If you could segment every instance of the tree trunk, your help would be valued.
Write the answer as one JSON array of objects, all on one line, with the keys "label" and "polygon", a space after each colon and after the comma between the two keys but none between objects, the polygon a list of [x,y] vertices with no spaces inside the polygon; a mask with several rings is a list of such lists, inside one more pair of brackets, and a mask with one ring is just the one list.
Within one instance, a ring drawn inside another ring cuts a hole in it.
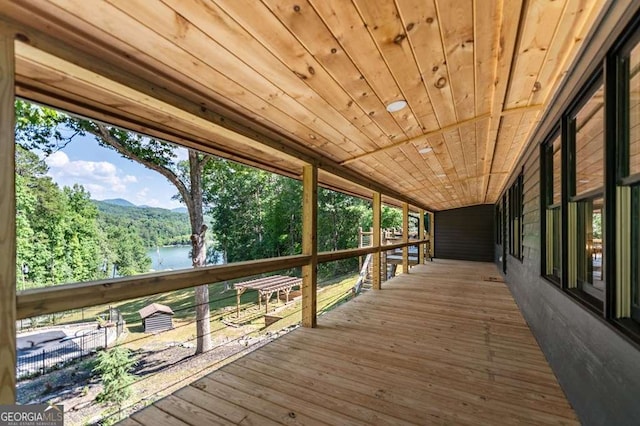
[{"label": "tree trunk", "polygon": [[[191,182],[190,189],[192,203],[188,203],[192,234],[192,259],[193,267],[195,268],[204,266],[206,261],[206,232],[207,228],[204,222],[202,181],[201,177],[203,162],[199,157],[198,153],[189,149],[190,178]],[[196,316],[196,333],[197,339],[196,350],[196,354],[200,354],[208,351],[212,348],[210,330],[210,318],[209,295],[208,285],[203,285],[195,288]]]}]

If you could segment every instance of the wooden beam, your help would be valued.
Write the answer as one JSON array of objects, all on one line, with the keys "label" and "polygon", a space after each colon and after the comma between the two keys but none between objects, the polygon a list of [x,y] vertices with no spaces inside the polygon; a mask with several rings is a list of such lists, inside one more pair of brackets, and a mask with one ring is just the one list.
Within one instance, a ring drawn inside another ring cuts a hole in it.
[{"label": "wooden beam", "polygon": [[381,195],[378,191],[373,193],[372,207],[373,213],[372,212],[373,224],[372,246],[378,250],[373,254],[372,275],[372,288],[375,290],[381,290],[381,254],[380,250],[381,236]]},{"label": "wooden beam", "polygon": [[[409,206],[407,203],[403,203],[402,209],[403,219],[403,243],[408,243],[409,239],[408,233],[409,227],[408,225],[409,221]],[[402,260],[403,272],[405,274],[409,273],[409,257],[408,250],[409,249],[406,245],[402,250],[403,256]]]},{"label": "wooden beam", "polygon": [[365,153],[344,161],[339,164],[342,165],[346,165],[367,157],[404,145],[416,142],[424,143],[429,137],[437,136],[450,131],[455,130],[462,126],[474,123],[490,117],[489,113],[480,116],[458,122],[451,125],[429,131],[416,137],[396,142],[376,150]]},{"label": "wooden beam", "polygon": [[17,319],[27,318],[35,316],[65,311],[79,308],[116,302],[208,284],[291,268],[299,267],[309,263],[311,256],[299,255],[258,260],[246,261],[179,271],[154,273],[135,277],[129,277],[82,283],[67,284],[19,292],[17,298]]},{"label": "wooden beam", "polygon": [[369,254],[374,253],[379,250],[373,246],[371,247],[366,247],[354,249],[347,249],[324,252],[318,253],[318,263],[323,263],[346,259]]},{"label": "wooden beam", "polygon": [[16,398],[16,277],[15,176],[15,146],[14,135],[15,129],[14,86],[15,57],[14,52],[14,38],[9,32],[0,30],[0,185],[0,217],[3,221],[0,225],[0,405],[6,405],[15,404]]},{"label": "wooden beam", "polygon": [[317,190],[318,170],[315,165],[307,165],[303,167],[303,224],[302,247],[303,255],[310,256],[309,262],[302,267],[302,325],[305,327],[316,327],[317,323],[317,265],[318,261],[317,240],[317,211],[318,197]]},{"label": "wooden beam", "polygon": [[[425,211],[419,208],[418,213],[419,217],[418,226],[418,239],[420,240],[424,239],[425,229],[425,224],[424,219]],[[425,264],[425,245],[421,243],[418,247],[418,264]]]},{"label": "wooden beam", "polygon": [[434,257],[434,248],[435,244],[434,229],[435,223],[434,225],[434,220],[435,216],[433,213],[429,213],[429,257],[432,258]]},{"label": "wooden beam", "polygon": [[[367,152],[344,161],[339,164],[342,165],[346,165],[367,157],[404,145],[412,143],[422,143],[426,142],[428,138],[440,135],[459,128],[491,117],[492,113],[487,113],[479,116],[433,130],[412,138],[396,142],[373,151]],[[509,115],[534,111],[542,109],[545,105],[530,105],[502,111],[499,116],[505,116]]]}]

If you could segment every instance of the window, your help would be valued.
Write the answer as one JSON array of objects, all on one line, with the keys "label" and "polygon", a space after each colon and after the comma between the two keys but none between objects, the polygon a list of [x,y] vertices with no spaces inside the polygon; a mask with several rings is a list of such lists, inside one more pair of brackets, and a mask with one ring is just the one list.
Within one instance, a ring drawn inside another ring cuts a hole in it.
[{"label": "window", "polygon": [[545,250],[544,267],[544,274],[558,285],[562,280],[561,252],[562,246],[561,242],[562,190],[562,149],[561,138],[559,133],[549,141],[543,145],[542,151],[543,161],[543,206],[545,215],[544,220],[544,246]]},{"label": "window", "polygon": [[621,51],[619,59],[619,97],[622,101],[620,119],[618,126],[622,131],[620,137],[618,179],[616,189],[616,207],[619,212],[617,228],[618,256],[625,260],[617,269],[617,289],[619,304],[616,310],[617,318],[630,318],[640,323],[640,97],[640,35],[637,34]]},{"label": "window", "polygon": [[508,194],[509,214],[509,252],[512,256],[522,260],[523,256],[522,244],[523,242],[523,174],[521,173],[509,190]]},{"label": "window", "polygon": [[603,197],[604,189],[604,86],[599,79],[576,113],[568,118],[570,150],[572,165],[569,175],[569,239],[568,243],[569,263],[568,288],[574,290],[589,304],[598,309],[602,310],[605,294],[605,264],[603,255],[605,250],[602,225],[605,214]]},{"label": "window", "polygon": [[[541,145],[540,151],[542,275],[560,286],[563,291],[602,316],[610,324],[621,330],[640,344],[640,29],[640,14],[630,28],[607,54],[606,58],[572,104],[563,114],[558,127],[550,133]],[[506,194],[510,203],[508,221],[510,236],[514,225],[512,201],[517,191],[512,186]]]},{"label": "window", "polygon": [[498,245],[502,245],[502,211],[500,203],[498,203],[495,207],[495,216],[496,214],[495,222],[496,226],[495,231],[495,236],[496,244]]}]

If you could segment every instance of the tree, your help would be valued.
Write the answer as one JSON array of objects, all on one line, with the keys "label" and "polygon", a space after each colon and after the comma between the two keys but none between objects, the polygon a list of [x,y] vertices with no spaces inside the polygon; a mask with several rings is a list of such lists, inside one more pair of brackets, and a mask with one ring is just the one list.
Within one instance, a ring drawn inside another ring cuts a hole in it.
[{"label": "tree", "polygon": [[[205,266],[206,256],[206,226],[204,222],[202,184],[202,171],[210,160],[211,156],[188,149],[188,161],[180,165],[177,161],[173,146],[165,142],[101,123],[76,117],[18,100],[16,106],[17,142],[27,148],[37,148],[46,153],[51,153],[67,145],[78,135],[93,135],[101,146],[113,149],[123,156],[159,173],[175,186],[178,192],[178,197],[187,207],[191,225],[192,263],[195,268]],[[195,288],[197,353],[208,351],[211,347],[209,312],[209,295],[208,286],[204,285]]]},{"label": "tree", "polygon": [[100,374],[103,387],[102,391],[96,396],[96,401],[101,402],[110,403],[116,405],[119,413],[121,411],[122,405],[131,395],[132,391],[130,386],[134,381],[135,377],[130,372],[135,363],[130,350],[121,346],[117,346],[109,350],[104,350],[98,353],[96,366],[93,370]]}]

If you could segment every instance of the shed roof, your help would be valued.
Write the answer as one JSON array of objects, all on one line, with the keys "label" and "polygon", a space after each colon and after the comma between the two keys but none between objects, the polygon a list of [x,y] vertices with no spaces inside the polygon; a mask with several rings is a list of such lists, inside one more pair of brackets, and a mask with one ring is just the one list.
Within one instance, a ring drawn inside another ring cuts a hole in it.
[{"label": "shed roof", "polygon": [[174,315],[174,313],[170,307],[168,306],[156,303],[153,303],[139,310],[139,313],[142,319],[144,319],[150,316],[155,313],[159,312]]}]

